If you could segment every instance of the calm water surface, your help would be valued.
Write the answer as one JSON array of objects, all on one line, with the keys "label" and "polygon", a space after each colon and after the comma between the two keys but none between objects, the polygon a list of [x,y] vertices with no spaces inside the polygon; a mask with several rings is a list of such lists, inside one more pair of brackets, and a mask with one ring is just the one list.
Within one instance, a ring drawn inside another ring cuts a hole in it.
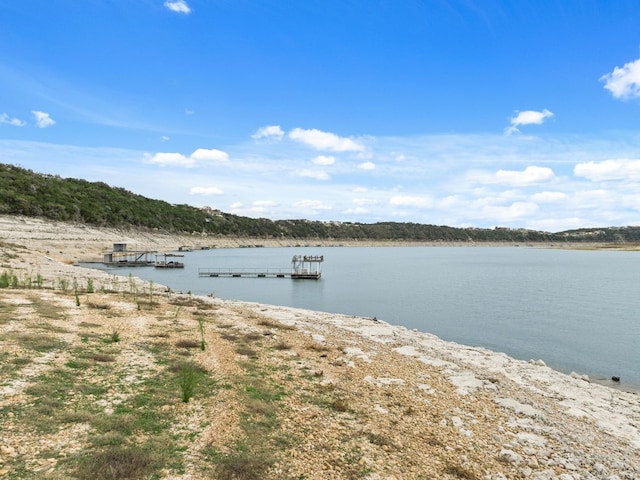
[{"label": "calm water surface", "polygon": [[[132,275],[196,294],[214,293],[217,297],[372,317],[437,335],[443,339],[503,352],[523,360],[542,359],[550,366],[568,373],[574,371],[598,378],[621,377],[624,385],[640,390],[640,252],[558,250],[508,247],[397,247],[339,248],[275,248],[206,250],[185,253],[185,270],[165,270],[150,268],[108,269],[120,275]],[[198,268],[288,268],[294,254],[325,255],[321,281],[308,280],[198,277]]]}]

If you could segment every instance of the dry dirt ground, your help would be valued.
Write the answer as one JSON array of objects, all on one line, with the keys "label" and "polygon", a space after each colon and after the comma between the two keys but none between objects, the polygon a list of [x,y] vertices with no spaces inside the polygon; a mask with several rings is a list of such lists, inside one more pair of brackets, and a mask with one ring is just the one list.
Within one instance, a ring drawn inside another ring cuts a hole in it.
[{"label": "dry dirt ground", "polygon": [[198,239],[88,228],[13,217],[0,217],[0,281],[9,284],[0,290],[0,478],[5,479],[363,479],[640,479],[640,409],[637,396],[588,383],[585,379],[558,374],[542,365],[515,361],[501,355],[442,342],[435,338],[369,319],[176,294],[154,284],[72,266],[73,261],[96,256],[116,241],[135,241],[162,250],[197,243]]}]

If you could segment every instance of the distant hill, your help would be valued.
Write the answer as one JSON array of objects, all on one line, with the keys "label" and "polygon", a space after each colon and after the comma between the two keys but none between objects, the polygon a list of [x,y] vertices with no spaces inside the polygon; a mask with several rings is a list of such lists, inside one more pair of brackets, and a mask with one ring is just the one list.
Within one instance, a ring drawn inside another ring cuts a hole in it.
[{"label": "distant hill", "polygon": [[0,214],[40,217],[58,221],[75,222],[107,227],[152,229],[173,233],[189,233],[194,232],[240,237],[300,239],[427,241],[460,242],[565,242],[640,243],[640,227],[619,227],[584,229],[553,233],[521,229],[496,228],[492,229],[459,228],[411,223],[383,222],[370,224],[346,222],[326,222],[303,220],[285,220],[255,219],[226,213],[208,208],[198,208],[187,205],[173,205],[166,202],[147,198],[118,187],[112,187],[102,182],[95,182],[36,173],[30,170],[7,164],[0,164]]}]

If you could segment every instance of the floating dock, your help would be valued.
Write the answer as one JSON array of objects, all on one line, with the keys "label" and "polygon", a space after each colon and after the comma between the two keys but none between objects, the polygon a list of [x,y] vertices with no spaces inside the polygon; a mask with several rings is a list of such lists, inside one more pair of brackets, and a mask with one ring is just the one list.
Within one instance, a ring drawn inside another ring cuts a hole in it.
[{"label": "floating dock", "polygon": [[323,256],[303,256],[297,255],[292,258],[292,265],[290,270],[284,269],[269,269],[263,270],[251,268],[199,268],[198,273],[199,277],[222,277],[241,278],[245,277],[262,278],[280,278],[303,279],[312,279],[316,280],[321,278],[321,274],[320,263],[324,262]]},{"label": "floating dock", "polygon": [[248,268],[244,269],[204,268],[200,268],[198,272],[200,277],[228,277],[239,278],[243,277],[264,278],[292,278],[292,272],[279,269],[270,269],[262,271],[255,269]]},{"label": "floating dock", "polygon": [[184,268],[184,262],[178,259],[185,257],[181,254],[163,253],[156,256],[155,268]]},{"label": "floating dock", "polygon": [[129,248],[127,243],[121,242],[123,243],[114,243],[112,251],[103,253],[103,264],[110,266],[125,267],[134,267],[151,266],[155,264],[149,257],[157,252],[153,250],[142,250],[135,248],[133,249]]}]

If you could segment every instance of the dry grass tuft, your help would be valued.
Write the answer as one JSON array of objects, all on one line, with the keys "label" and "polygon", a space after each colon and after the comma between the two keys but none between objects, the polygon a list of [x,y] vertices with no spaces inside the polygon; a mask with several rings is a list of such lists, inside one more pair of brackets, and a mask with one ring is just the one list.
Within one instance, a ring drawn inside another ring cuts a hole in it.
[{"label": "dry grass tuft", "polygon": [[184,339],[176,342],[176,347],[181,348],[199,348],[201,343],[195,340],[190,340]]}]

